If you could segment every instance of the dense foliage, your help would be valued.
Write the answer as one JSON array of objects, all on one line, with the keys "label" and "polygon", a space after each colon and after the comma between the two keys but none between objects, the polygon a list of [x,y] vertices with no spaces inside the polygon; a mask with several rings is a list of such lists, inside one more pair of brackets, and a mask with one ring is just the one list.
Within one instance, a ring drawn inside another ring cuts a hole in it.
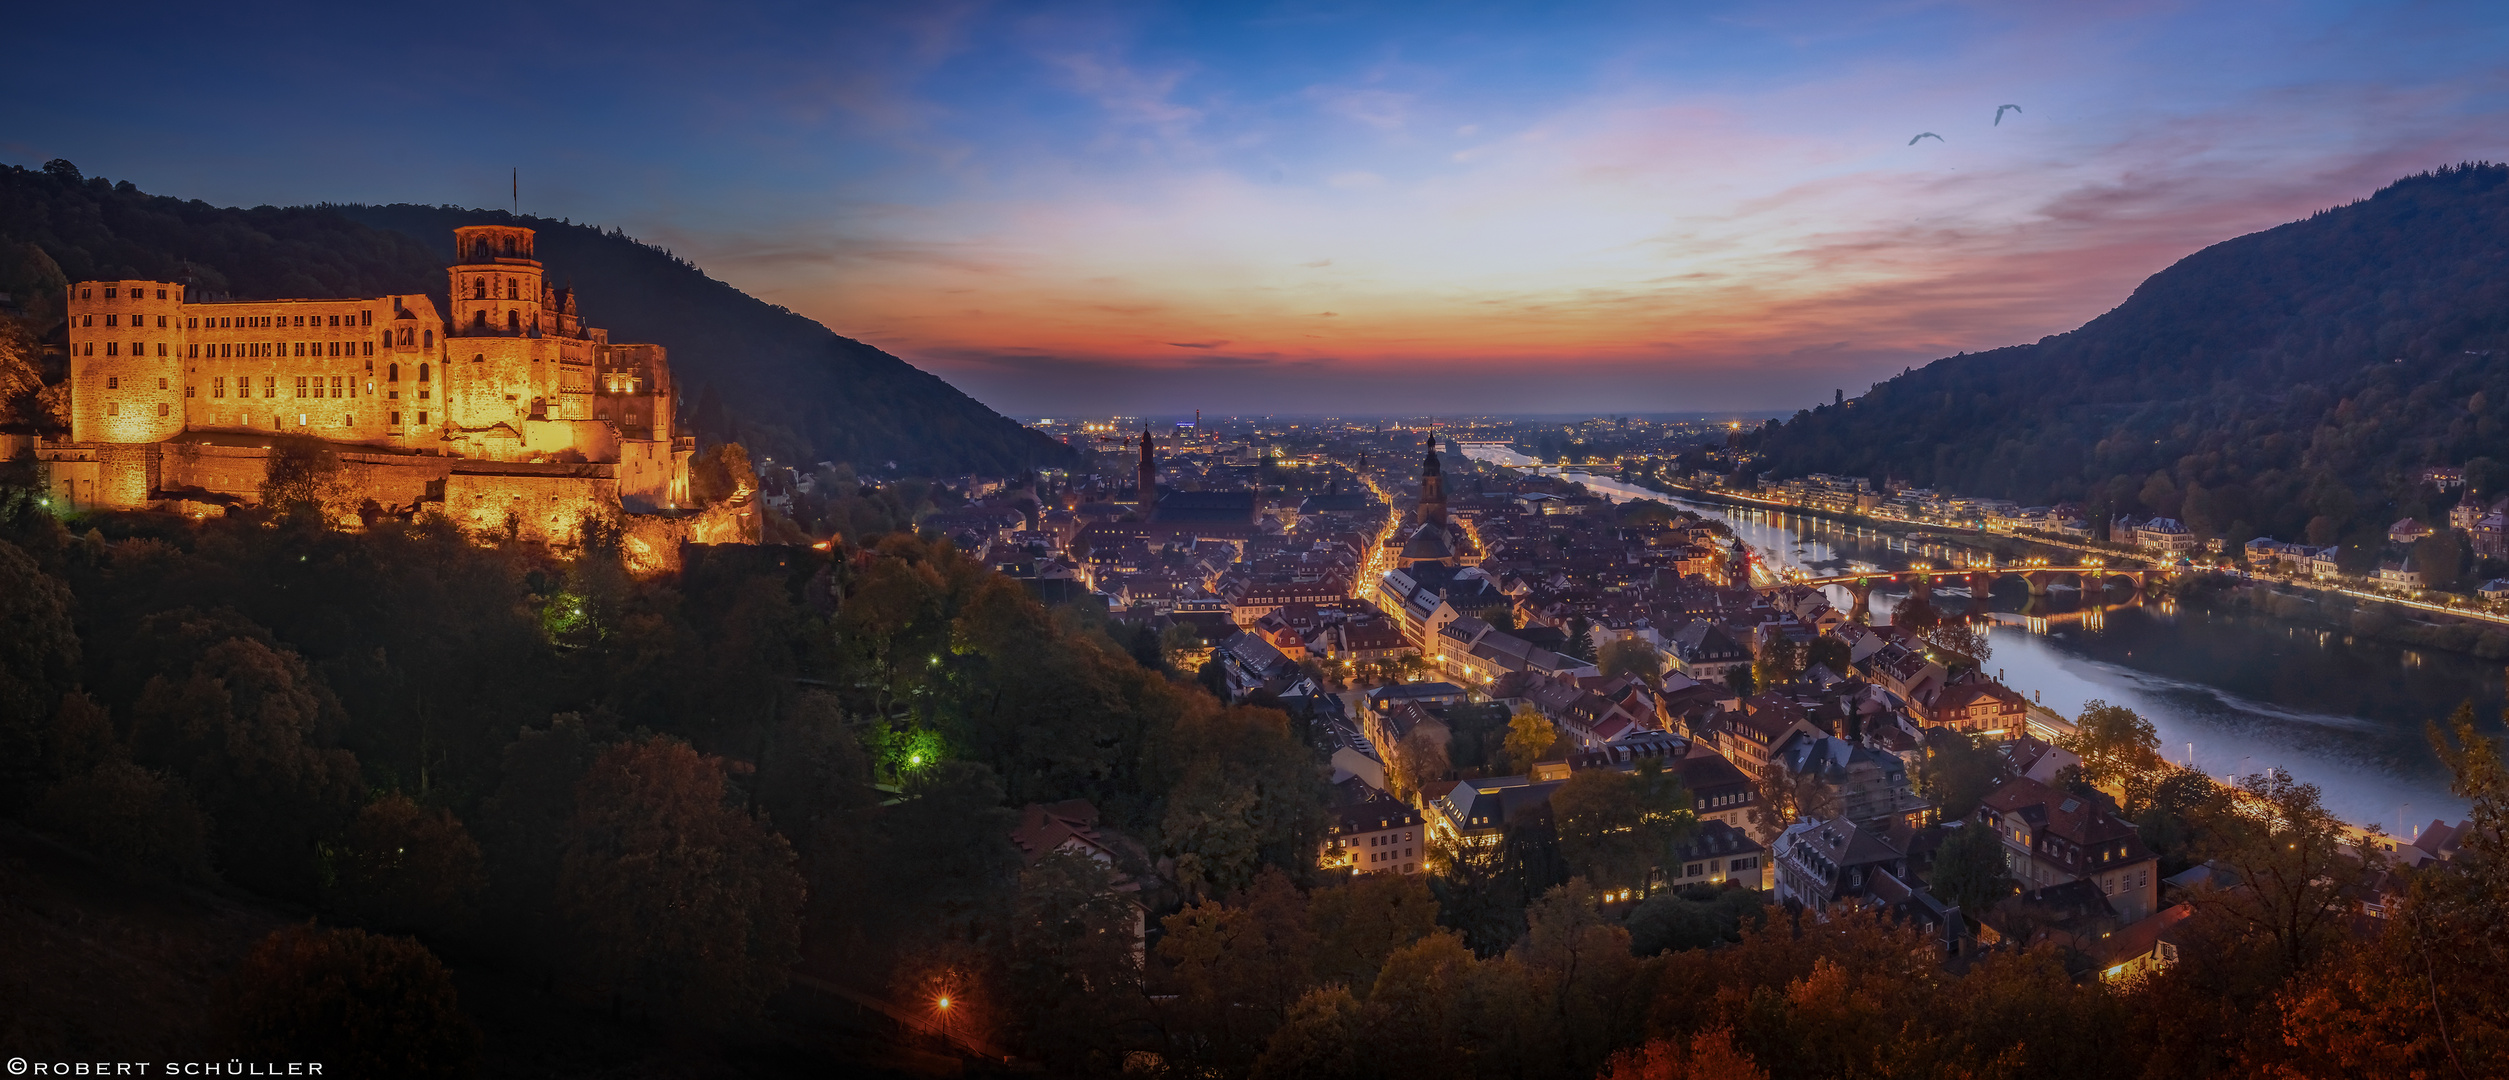
[{"label": "dense foliage", "polygon": [[2204,249],[2146,280],[2123,304],[2080,328],[2030,344],[1943,359],[1885,381],[1857,400],[1808,410],[1746,438],[1765,455],[1763,475],[1853,474],[2038,505],[2079,499],[2098,512],[2179,516],[2201,535],[2371,545],[2394,517],[2432,509],[2411,476],[2422,465],[2468,465],[2484,491],[2509,495],[2509,433],[2498,410],[2509,401],[2509,282],[2498,270],[2509,257],[2509,165],[2474,164],[2408,177],[2361,201]]},{"label": "dense foliage", "polygon": [[[522,224],[538,230],[538,252],[555,285],[576,287],[587,322],[610,330],[615,340],[666,345],[690,423],[709,440],[741,440],[782,461],[848,461],[928,476],[972,472],[1005,475],[1070,461],[1069,450],[1001,416],[939,379],[871,346],[835,335],[804,316],[753,299],[680,258],[612,231],[495,211],[405,205],[229,208],[144,193],[130,183],[83,177],[65,161],[37,170],[0,165],[0,285],[43,334],[58,326],[60,290],[72,280],[139,278],[188,282],[202,292],[248,299],[425,293],[447,311],[445,266],[452,260],[452,228],[466,224]],[[0,423],[30,391],[16,349],[0,333]]]},{"label": "dense foliage", "polygon": [[[1692,834],[1691,797],[1659,769],[1580,772],[1494,843],[1436,850],[1433,874],[1326,879],[1315,870],[1329,791],[1320,747],[1280,710],[1224,704],[1083,609],[1053,609],[950,547],[901,535],[811,547],[693,547],[680,574],[636,580],[598,528],[570,552],[467,537],[427,520],[338,533],[305,514],[238,515],[197,523],[134,514],[61,524],[19,487],[0,485],[0,599],[24,632],[0,639],[0,738],[16,749],[4,789],[12,809],[136,881],[222,882],[309,907],[326,923],[271,936],[238,970],[225,1023],[240,1047],[344,1055],[387,1075],[461,1072],[481,1050],[438,954],[658,1027],[744,1037],[832,1021],[783,988],[795,974],[907,1014],[889,1038],[1029,1060],[1063,1075],[1268,1076],[2244,1076],[2435,1075],[2509,1051],[2498,985],[2509,976],[2508,776],[2469,711],[2436,736],[2476,811],[2462,858],[2420,873],[2382,922],[2352,917],[2378,867],[2347,860],[2313,789],[2269,773],[2233,794],[2156,758],[2150,728],[2122,709],[2094,708],[2074,746],[2089,766],[2058,781],[2090,797],[2115,797],[2174,867],[2214,859],[2252,887],[2198,896],[2175,967],[2128,984],[2103,984],[2054,943],[1946,958],[1931,935],[1874,912],[1791,913],[1742,890],[1652,888],[1645,870]],[[1992,834],[1971,827],[1938,850],[1930,883],[1982,911],[2010,890]],[[1087,799],[1111,859],[1020,850],[1011,837],[1024,812]],[[1948,804],[1978,799],[2001,755],[1950,739],[1919,770],[1927,791]],[[1493,707],[1468,753],[1495,763],[1554,750]],[[1769,791],[1799,808],[1817,792]]]}]

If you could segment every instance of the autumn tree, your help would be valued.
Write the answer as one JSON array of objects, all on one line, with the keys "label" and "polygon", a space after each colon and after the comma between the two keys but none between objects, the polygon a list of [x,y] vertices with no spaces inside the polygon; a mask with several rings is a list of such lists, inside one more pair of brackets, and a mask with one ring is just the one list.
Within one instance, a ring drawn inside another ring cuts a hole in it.
[{"label": "autumn tree", "polygon": [[351,1077],[465,1077],[476,1070],[480,1033],[462,1009],[450,975],[430,951],[409,938],[376,935],[354,929],[324,929],[309,924],[276,931],[254,946],[221,995],[236,1053],[258,1060],[314,1060]]},{"label": "autumn tree", "polygon": [[2082,758],[2082,779],[2095,787],[2114,792],[2124,791],[2161,766],[2156,728],[2132,709],[2096,699],[2086,702],[2076,721],[2076,730],[2059,737],[2058,745]]},{"label": "autumn tree", "polygon": [[1852,651],[1845,642],[1834,636],[1824,634],[1814,640],[1806,647],[1803,662],[1806,671],[1815,666],[1823,667],[1835,674],[1845,676],[1853,674]]},{"label": "autumn tree", "polygon": [[1163,1017],[1171,1059],[1195,1063],[1199,1068],[1233,1074],[1246,1070],[1313,981],[1319,939],[1309,922],[1305,900],[1282,872],[1267,868],[1245,892],[1226,901],[1203,901],[1166,918],[1158,951],[1167,983],[1177,995]]},{"label": "autumn tree", "polygon": [[1438,905],[1425,874],[1368,874],[1315,889],[1307,898],[1307,917],[1315,938],[1315,977],[1320,983],[1339,984],[1365,994],[1389,954],[1437,930]]},{"label": "autumn tree", "polygon": [[789,844],[728,801],[721,764],[670,738],[617,746],[599,756],[578,786],[558,883],[559,907],[575,927],[584,967],[594,986],[646,1008],[723,1025],[757,1017],[797,953],[803,885]]},{"label": "autumn tree", "polygon": [[1767,1080],[1770,1074],[1734,1045],[1731,1028],[1720,1026],[1702,1030],[1683,1040],[1658,1038],[1614,1055],[1598,1080]]},{"label": "autumn tree", "polygon": [[474,913],[474,904],[486,884],[481,849],[461,822],[445,807],[422,807],[405,795],[392,792],[361,807],[345,834],[329,849],[331,873],[324,897],[333,910],[370,927],[386,932],[439,934],[465,927]]},{"label": "autumn tree", "polygon": [[1800,650],[1793,641],[1782,634],[1770,633],[1764,637],[1756,652],[1752,668],[1753,682],[1762,687],[1774,687],[1798,678],[1803,670]]},{"label": "autumn tree", "polygon": [[1546,717],[1529,705],[1520,705],[1510,717],[1507,734],[1502,751],[1506,768],[1520,774],[1529,774],[1536,762],[1550,757],[1553,749],[1563,738]]},{"label": "autumn tree", "polygon": [[31,813],[32,821],[77,843],[125,877],[143,880],[205,881],[210,879],[209,824],[180,779],[162,771],[141,767],[117,756],[97,763],[57,782],[43,794]]},{"label": "autumn tree", "polygon": [[1389,763],[1388,782],[1391,793],[1400,799],[1413,800],[1426,784],[1443,778],[1452,769],[1447,742],[1433,728],[1421,727],[1406,735],[1397,745]]}]

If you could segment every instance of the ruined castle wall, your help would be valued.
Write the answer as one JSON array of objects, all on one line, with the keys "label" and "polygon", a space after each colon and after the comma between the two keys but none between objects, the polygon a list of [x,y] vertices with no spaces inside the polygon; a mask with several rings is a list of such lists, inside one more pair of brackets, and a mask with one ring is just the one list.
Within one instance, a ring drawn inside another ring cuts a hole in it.
[{"label": "ruined castle wall", "polygon": [[562,546],[577,542],[587,516],[617,517],[622,510],[610,465],[534,466],[514,464],[492,471],[475,468],[479,463],[457,461],[445,485],[444,506],[449,518],[466,530]]}]

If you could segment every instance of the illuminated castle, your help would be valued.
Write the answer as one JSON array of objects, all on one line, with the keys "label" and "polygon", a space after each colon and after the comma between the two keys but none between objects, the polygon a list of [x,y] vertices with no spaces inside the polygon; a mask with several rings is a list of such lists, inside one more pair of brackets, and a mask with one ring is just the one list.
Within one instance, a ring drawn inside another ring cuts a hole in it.
[{"label": "illuminated castle", "polygon": [[346,299],[211,301],[190,298],[181,284],[156,281],[79,281],[69,291],[70,439],[38,446],[55,496],[80,509],[257,499],[275,435],[318,438],[335,452],[355,496],[390,512],[439,501],[458,521],[559,535],[588,512],[687,508],[693,438],[676,433],[669,361],[658,345],[611,343],[606,332],[583,324],[571,289],[552,289],[534,255],[534,230],[506,225],[456,228],[457,258],[449,272],[449,314],[423,293]]}]

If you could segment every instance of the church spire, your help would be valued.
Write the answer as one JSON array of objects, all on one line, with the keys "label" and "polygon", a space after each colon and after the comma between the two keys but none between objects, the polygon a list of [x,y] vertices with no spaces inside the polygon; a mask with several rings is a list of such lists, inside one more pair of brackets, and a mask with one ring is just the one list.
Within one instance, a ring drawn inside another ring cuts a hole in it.
[{"label": "church spire", "polygon": [[1156,502],[1156,476],[1152,448],[1152,439],[1149,426],[1145,420],[1141,436],[1141,450],[1137,476],[1137,501],[1145,511]]},{"label": "church spire", "polygon": [[1427,440],[1427,449],[1422,473],[1419,515],[1424,525],[1444,526],[1447,522],[1446,503],[1443,488],[1441,467],[1435,447],[1435,437],[1433,432]]}]

